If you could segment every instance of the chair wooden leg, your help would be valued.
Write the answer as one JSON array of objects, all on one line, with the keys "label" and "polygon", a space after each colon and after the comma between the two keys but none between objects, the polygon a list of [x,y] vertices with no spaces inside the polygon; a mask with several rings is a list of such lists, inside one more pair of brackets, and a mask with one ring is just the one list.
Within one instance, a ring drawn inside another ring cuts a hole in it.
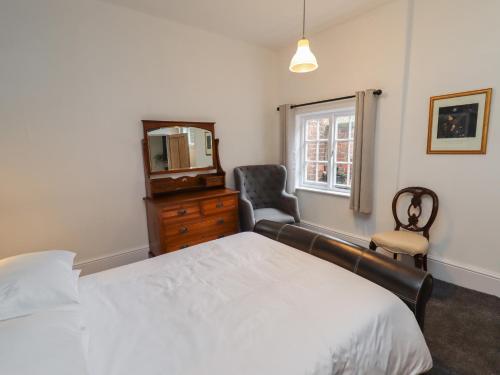
[{"label": "chair wooden leg", "polygon": [[427,271],[427,255],[426,253],[423,257],[423,267],[424,271]]},{"label": "chair wooden leg", "polygon": [[377,247],[377,245],[372,241],[370,241],[369,248],[374,251],[376,251]]},{"label": "chair wooden leg", "polygon": [[414,256],[415,267],[421,269],[422,269],[422,262],[423,264],[422,255],[420,254],[418,254]]}]

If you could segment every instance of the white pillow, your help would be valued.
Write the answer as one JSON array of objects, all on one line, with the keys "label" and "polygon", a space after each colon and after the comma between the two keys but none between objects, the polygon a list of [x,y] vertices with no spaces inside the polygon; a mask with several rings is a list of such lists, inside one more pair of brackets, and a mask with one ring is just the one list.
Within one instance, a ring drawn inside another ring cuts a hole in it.
[{"label": "white pillow", "polygon": [[35,312],[67,305],[78,303],[79,299],[78,292],[78,281],[72,269],[75,253],[58,250],[47,251],[25,254],[11,257],[0,260],[0,320],[4,320],[31,314]]},{"label": "white pillow", "polygon": [[0,374],[19,375],[87,375],[88,373],[82,338],[82,327],[79,315],[77,310],[43,311],[42,312],[23,317],[0,322]]}]

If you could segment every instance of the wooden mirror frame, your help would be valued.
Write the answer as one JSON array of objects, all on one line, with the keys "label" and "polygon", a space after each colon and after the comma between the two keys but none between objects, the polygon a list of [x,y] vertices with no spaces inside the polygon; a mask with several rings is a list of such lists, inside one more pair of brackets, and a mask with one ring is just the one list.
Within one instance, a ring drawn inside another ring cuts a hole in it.
[{"label": "wooden mirror frame", "polygon": [[[142,142],[143,163],[145,176],[146,192],[147,198],[152,198],[159,197],[166,194],[182,191],[195,190],[217,187],[225,187],[225,172],[221,167],[218,148],[220,140],[215,138],[215,123],[211,122],[173,121],[143,120],[143,130],[144,138]],[[154,130],[165,127],[176,127],[174,126],[189,127],[195,127],[212,132],[212,151],[213,167],[208,167],[181,169],[170,171],[151,172],[150,157],[147,131]],[[207,173],[191,176],[181,175],[187,173],[199,171],[209,171],[216,170],[212,173]],[[171,177],[172,174],[181,174],[179,177]]]},{"label": "wooden mirror frame", "polygon": [[179,127],[192,127],[202,129],[212,133],[212,148],[214,148],[215,132],[214,123],[202,122],[192,122],[170,121],[165,121],[143,120],[143,128],[145,145],[148,152],[146,161],[149,175],[154,175],[173,174],[187,172],[191,172],[216,169],[216,161],[215,152],[212,152],[212,165],[208,167],[190,168],[179,168],[174,170],[156,171],[152,171],[151,165],[149,145],[148,132],[162,128]]}]

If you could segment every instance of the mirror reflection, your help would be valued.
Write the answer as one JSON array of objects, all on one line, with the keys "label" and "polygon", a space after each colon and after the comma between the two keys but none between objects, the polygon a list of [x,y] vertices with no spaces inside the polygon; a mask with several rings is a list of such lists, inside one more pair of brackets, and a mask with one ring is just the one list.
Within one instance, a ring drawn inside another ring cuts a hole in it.
[{"label": "mirror reflection", "polygon": [[149,156],[150,160],[151,172],[160,172],[213,167],[213,136],[211,132],[204,129],[193,127],[176,127],[166,127],[148,131]]}]

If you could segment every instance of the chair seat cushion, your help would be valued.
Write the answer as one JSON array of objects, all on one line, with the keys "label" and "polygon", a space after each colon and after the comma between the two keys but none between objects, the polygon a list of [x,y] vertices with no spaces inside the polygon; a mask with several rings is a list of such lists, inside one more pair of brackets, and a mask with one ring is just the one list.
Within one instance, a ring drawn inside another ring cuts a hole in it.
[{"label": "chair seat cushion", "polygon": [[372,241],[378,246],[394,253],[401,253],[408,254],[413,256],[419,254],[426,254],[428,250],[429,244],[428,240],[424,236],[414,233],[406,231],[391,231],[389,232],[377,233],[372,237]]},{"label": "chair seat cushion", "polygon": [[294,223],[295,221],[293,216],[289,215],[282,211],[274,208],[261,208],[259,209],[255,209],[254,212],[255,222],[265,219],[274,221],[282,223]]}]

